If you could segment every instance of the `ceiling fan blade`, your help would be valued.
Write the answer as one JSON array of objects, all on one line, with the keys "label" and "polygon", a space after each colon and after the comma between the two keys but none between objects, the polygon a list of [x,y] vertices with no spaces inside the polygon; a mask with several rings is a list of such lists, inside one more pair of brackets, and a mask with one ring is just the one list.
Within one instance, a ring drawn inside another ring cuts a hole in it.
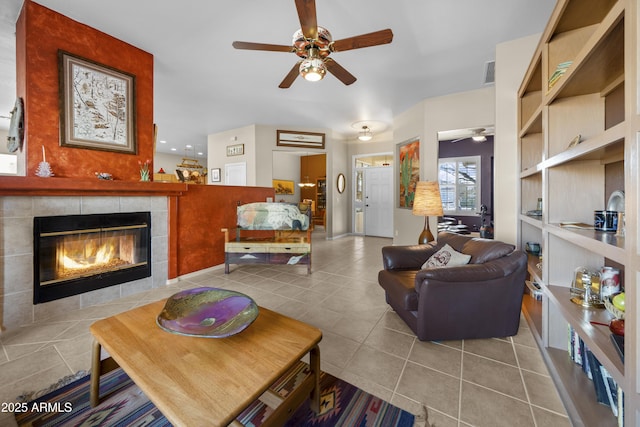
[{"label": "ceiling fan blade", "polygon": [[332,43],[332,51],[343,51],[391,43],[393,36],[392,29],[386,29],[378,31],[335,41]]},{"label": "ceiling fan blade", "polygon": [[231,44],[235,49],[254,50],[268,51],[287,52],[293,52],[293,47],[291,46],[280,45],[259,43],[249,42],[235,41]]},{"label": "ceiling fan blade", "polygon": [[347,86],[353,83],[358,79],[354,76],[344,68],[331,58],[328,58],[324,61],[328,71],[331,73]]},{"label": "ceiling fan blade", "polygon": [[302,32],[306,38],[315,40],[318,37],[316,8],[315,0],[295,0],[296,7],[298,14]]},{"label": "ceiling fan blade", "polygon": [[300,64],[303,61],[298,61],[289,72],[285,77],[281,83],[280,82],[279,88],[289,88],[293,83],[299,74],[299,70]]}]

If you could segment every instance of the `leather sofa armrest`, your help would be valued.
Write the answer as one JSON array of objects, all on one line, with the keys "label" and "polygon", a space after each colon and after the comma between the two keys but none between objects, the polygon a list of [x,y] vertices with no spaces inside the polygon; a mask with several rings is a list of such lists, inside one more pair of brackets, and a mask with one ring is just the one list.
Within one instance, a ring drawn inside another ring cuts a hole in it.
[{"label": "leather sofa armrest", "polygon": [[386,246],[382,248],[383,266],[385,270],[414,269],[419,269],[422,265],[432,254],[436,252],[438,248],[435,242],[424,245],[412,245]]}]

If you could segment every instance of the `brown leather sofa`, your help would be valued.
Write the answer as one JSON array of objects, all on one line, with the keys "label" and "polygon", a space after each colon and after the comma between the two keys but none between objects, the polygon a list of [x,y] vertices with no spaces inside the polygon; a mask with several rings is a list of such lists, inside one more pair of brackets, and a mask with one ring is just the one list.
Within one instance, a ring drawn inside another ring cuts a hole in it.
[{"label": "brown leather sofa", "polygon": [[[378,282],[385,291],[387,302],[415,333],[420,340],[454,340],[512,336],[518,332],[521,306],[524,291],[527,259],[526,254],[513,246],[499,241],[477,238],[441,231],[436,242],[425,245],[403,246],[387,246],[382,249],[384,270],[379,271]],[[447,243],[458,252],[472,256],[468,264],[460,266],[420,269],[424,262]]]}]

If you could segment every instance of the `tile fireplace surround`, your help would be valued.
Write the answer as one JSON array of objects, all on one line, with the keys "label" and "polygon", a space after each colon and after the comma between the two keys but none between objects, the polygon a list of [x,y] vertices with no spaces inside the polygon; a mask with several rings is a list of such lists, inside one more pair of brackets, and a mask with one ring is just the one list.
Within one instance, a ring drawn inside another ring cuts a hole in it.
[{"label": "tile fireplace surround", "polygon": [[[56,196],[0,196],[0,331],[4,331],[34,322],[60,313],[114,300],[123,297],[167,285],[168,276],[168,196],[145,195],[133,196]],[[93,291],[33,306],[33,217],[38,216],[89,214],[103,213],[151,211],[152,276],[142,279]]]}]

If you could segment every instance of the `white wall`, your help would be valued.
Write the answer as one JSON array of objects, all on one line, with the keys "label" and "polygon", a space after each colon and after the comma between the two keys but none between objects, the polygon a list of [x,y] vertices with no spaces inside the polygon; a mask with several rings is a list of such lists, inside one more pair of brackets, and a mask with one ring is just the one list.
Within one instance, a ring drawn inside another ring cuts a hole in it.
[{"label": "white wall", "polygon": [[[246,161],[247,165],[247,186],[271,187],[273,178],[282,179],[280,165],[275,165],[273,159],[273,151],[287,152],[299,152],[304,151],[310,154],[327,153],[327,194],[328,212],[326,229],[328,239],[348,232],[348,203],[343,199],[349,196],[345,192],[337,198],[334,184],[338,173],[345,173],[348,163],[346,163],[347,151],[346,143],[342,140],[329,129],[323,128],[315,128],[295,129],[288,126],[281,126],[252,125],[226,131],[208,136],[208,168],[221,168],[224,175],[224,164]],[[277,145],[277,129],[295,130],[321,133],[325,133],[325,150],[307,149],[296,147],[282,147]],[[226,157],[226,146],[240,143],[245,143],[245,154],[242,156]],[[297,183],[299,179],[299,175],[293,180]]]},{"label": "white wall", "polygon": [[[394,154],[395,145],[393,141],[393,131],[388,131],[380,134],[375,134],[371,141],[364,142],[360,141],[355,138],[347,142],[348,146],[347,159],[348,164],[347,173],[345,173],[346,181],[346,188],[344,194],[348,200],[348,215],[347,219],[349,232],[353,232],[353,208],[354,186],[354,157],[369,154],[390,153]],[[394,158],[390,157],[388,162],[393,163]]]},{"label": "white wall", "polygon": [[518,133],[518,105],[517,92],[538,43],[541,35],[534,35],[496,45],[496,134],[494,140],[495,192],[494,196],[495,214],[495,239],[516,244],[518,240],[518,229],[517,222],[519,190]]},{"label": "white wall", "polygon": [[399,192],[398,185],[399,173],[397,161],[397,145],[413,138],[419,138],[421,141],[420,156],[420,179],[423,180],[428,175],[425,168],[429,162],[425,162],[424,154],[425,150],[424,136],[425,126],[424,101],[419,103],[395,117],[393,125],[394,129],[394,145],[393,149],[394,155],[394,236],[393,243],[398,245],[407,244],[416,244],[424,224],[424,218],[412,215],[411,210],[398,208]]},{"label": "white wall", "polygon": [[[209,173],[208,184],[215,185],[224,185],[225,165],[228,164],[245,162],[247,173],[246,181],[248,186],[256,186],[256,159],[258,155],[256,152],[256,125],[251,125],[245,127],[229,130],[214,134],[208,136],[208,154],[207,163],[209,168],[221,168],[221,182],[211,182],[211,176]],[[227,156],[227,147],[235,144],[244,144],[244,155]],[[269,181],[269,188],[272,183]]]},{"label": "white wall", "polygon": [[341,195],[337,190],[337,177],[341,172],[345,177],[349,176],[349,147],[346,141],[340,140],[332,137],[332,143],[327,152],[327,197],[328,211],[330,215],[327,219],[327,223],[326,228],[328,232],[328,237],[332,238],[344,235],[350,232],[351,227],[349,222],[350,214],[350,194],[346,189]]},{"label": "white wall", "polygon": [[[445,130],[480,127],[495,123],[495,94],[494,87],[487,87],[478,90],[463,92],[445,96],[427,99],[394,118],[394,141],[396,145],[415,137],[420,137],[420,180],[437,180],[438,147],[437,132]],[[394,208],[394,244],[400,245],[407,244],[416,244],[419,236],[424,226],[424,219],[413,215],[410,209]],[[432,231],[437,229],[437,218],[433,217],[429,219]],[[396,182],[398,177],[397,162],[394,162],[394,175]],[[395,189],[394,199],[397,207],[398,193],[397,183]]]},{"label": "white wall", "polygon": [[272,161],[274,173],[273,179],[294,181],[294,194],[290,195],[275,195],[275,201],[296,202],[301,201],[300,192],[300,188],[298,184],[300,181],[300,155],[294,152],[282,151],[273,151],[272,156]]}]

